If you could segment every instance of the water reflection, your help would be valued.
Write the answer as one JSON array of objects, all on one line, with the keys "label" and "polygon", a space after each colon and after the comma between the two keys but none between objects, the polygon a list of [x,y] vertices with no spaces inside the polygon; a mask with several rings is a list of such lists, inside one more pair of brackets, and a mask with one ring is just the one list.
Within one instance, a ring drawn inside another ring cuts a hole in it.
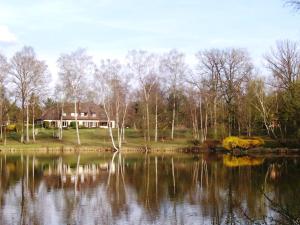
[{"label": "water reflection", "polygon": [[284,215],[274,212],[273,203],[278,203],[281,207],[286,207],[292,216],[300,215],[299,197],[299,174],[300,170],[298,158],[269,157],[269,158],[234,157],[226,155],[209,154],[193,156],[187,155],[125,155],[117,154],[113,155],[93,154],[71,155],[32,155],[2,154],[0,158],[0,224],[251,224],[255,222],[263,222],[272,223],[271,218],[275,221],[285,222]]}]

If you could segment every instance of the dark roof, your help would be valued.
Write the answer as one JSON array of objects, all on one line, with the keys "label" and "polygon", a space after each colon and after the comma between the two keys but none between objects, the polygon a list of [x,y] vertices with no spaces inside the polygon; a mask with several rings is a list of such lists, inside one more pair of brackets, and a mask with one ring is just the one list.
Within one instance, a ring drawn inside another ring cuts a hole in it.
[{"label": "dark roof", "polygon": [[[82,102],[78,103],[77,104],[77,111],[78,115],[77,119],[80,120],[107,120],[107,119],[104,112],[103,107],[94,103],[88,102]],[[44,111],[42,115],[39,119],[42,120],[60,120],[61,114],[61,105],[59,104],[56,106],[54,106]],[[66,113],[66,116],[63,116],[63,120],[73,120],[76,118],[73,116],[71,116],[71,113],[74,113],[74,104],[70,103],[65,103],[63,108],[63,112]],[[81,116],[81,112],[86,114],[86,116]],[[96,115],[96,117],[93,116],[94,112]]]}]

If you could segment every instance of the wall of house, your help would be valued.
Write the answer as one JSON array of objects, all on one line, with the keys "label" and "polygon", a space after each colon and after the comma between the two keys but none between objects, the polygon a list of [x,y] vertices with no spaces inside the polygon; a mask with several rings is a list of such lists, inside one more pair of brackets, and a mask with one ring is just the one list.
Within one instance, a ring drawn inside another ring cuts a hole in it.
[{"label": "wall of house", "polygon": [[[80,126],[92,128],[100,127],[101,128],[108,128],[107,123],[108,125],[107,121],[100,121],[90,120],[92,121],[86,120],[78,120],[79,127]],[[59,120],[43,120],[49,122],[51,124],[55,123],[55,127],[61,127],[61,121]],[[62,123],[62,127],[69,127],[71,124],[71,122],[75,122],[75,120],[63,120]],[[115,128],[115,121],[111,121],[112,128]]]}]

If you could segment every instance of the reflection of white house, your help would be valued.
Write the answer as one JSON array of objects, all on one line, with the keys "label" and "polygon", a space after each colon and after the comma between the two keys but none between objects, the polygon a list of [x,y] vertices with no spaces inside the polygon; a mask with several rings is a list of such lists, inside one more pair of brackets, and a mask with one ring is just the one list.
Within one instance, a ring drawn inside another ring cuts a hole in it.
[{"label": "reflection of white house", "polygon": [[[86,103],[78,103],[77,108],[77,119],[79,126],[83,127],[92,128],[100,127],[101,128],[108,128],[109,124],[103,110],[100,106],[93,103],[88,102]],[[49,122],[50,125],[54,127],[65,127],[65,128],[70,126],[72,122],[75,122],[74,104],[66,103],[63,108],[59,107],[52,107],[45,111],[41,117],[38,121],[40,123]],[[110,126],[115,129],[115,121],[110,121]]]}]

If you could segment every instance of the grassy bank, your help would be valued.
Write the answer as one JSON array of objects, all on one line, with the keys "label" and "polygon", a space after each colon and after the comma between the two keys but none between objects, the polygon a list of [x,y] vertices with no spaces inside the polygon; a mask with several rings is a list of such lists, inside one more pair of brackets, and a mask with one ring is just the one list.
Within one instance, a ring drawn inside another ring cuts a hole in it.
[{"label": "grassy bank", "polygon": [[[112,150],[112,146],[110,138],[108,134],[108,130],[99,128],[91,129],[80,129],[81,146],[77,146],[76,129],[65,129],[63,132],[63,140],[59,140],[56,136],[57,130],[51,129],[39,128],[36,137],[36,142],[32,142],[32,136],[30,136],[30,143],[25,143],[27,144],[20,143],[20,134],[14,132],[7,134],[7,142],[5,146],[0,141],[0,150],[29,150],[74,152],[74,150],[93,151],[108,151]],[[194,150],[199,151],[199,146],[195,146],[200,143],[193,142],[192,133],[187,129],[176,130],[174,141],[170,140],[170,131],[168,130],[160,133],[158,142],[154,142],[154,134],[149,144],[144,141],[143,132],[139,130],[126,129],[126,139],[122,147],[123,152],[128,152],[144,150],[147,143],[148,149],[165,152],[177,150],[190,151]],[[300,148],[296,145],[290,146],[284,143],[265,137],[264,139],[265,143],[263,147],[253,151],[261,152],[262,151],[266,152],[277,151],[279,152],[287,148]],[[208,146],[204,144],[200,150],[201,151],[207,151]],[[221,142],[220,141],[217,148],[221,148]],[[29,134],[32,134],[31,130]]]},{"label": "grassy bank", "polygon": [[[36,149],[43,149],[47,148],[54,149],[58,149],[62,148],[66,149],[70,148],[71,149],[77,148],[84,149],[103,149],[101,150],[110,149],[112,146],[111,141],[108,134],[108,130],[99,128],[91,129],[80,129],[81,146],[78,146],[77,143],[76,133],[75,129],[67,129],[63,131],[63,140],[59,140],[59,139],[55,137],[57,131],[53,129],[49,129],[39,128],[36,136],[36,140],[34,143],[32,140],[32,136],[30,136],[30,143],[20,143],[20,134],[13,132],[8,134],[6,146],[3,145],[3,142],[0,146],[0,149],[6,150],[9,149],[17,150]],[[150,148],[159,149],[174,149],[186,147],[190,145],[190,141],[192,137],[188,130],[184,130],[177,131],[175,136],[175,140],[171,141],[168,135],[167,131],[162,135],[160,137],[158,142],[154,142],[154,137],[148,145]],[[139,149],[144,147],[146,143],[145,143],[142,132],[138,130],[126,129],[126,139],[123,145],[124,149]]]}]

